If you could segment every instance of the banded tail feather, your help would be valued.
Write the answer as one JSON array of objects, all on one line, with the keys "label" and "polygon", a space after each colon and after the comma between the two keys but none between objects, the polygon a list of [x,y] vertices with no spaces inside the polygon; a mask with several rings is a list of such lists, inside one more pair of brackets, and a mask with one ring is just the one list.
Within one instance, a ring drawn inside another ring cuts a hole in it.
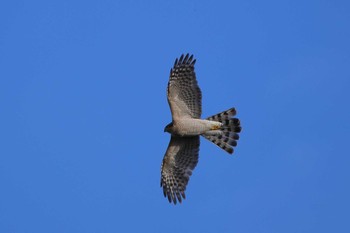
[{"label": "banded tail feather", "polygon": [[218,114],[208,117],[207,120],[220,122],[222,125],[220,129],[219,128],[219,133],[215,135],[208,133],[209,134],[205,134],[201,135],[218,146],[230,154],[232,154],[234,151],[233,147],[237,146],[237,140],[239,140],[239,134],[237,134],[241,132],[240,120],[237,118],[232,118],[236,115],[236,111],[235,108],[231,108]]}]

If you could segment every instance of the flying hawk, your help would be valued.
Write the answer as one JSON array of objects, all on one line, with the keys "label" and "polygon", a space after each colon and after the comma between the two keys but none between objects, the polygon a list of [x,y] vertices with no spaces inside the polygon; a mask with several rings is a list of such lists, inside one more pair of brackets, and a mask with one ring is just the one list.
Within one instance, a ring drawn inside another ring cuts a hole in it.
[{"label": "flying hawk", "polygon": [[170,71],[170,78],[167,89],[167,97],[172,115],[172,122],[165,127],[164,131],[171,134],[171,139],[161,165],[161,186],[163,189],[164,196],[168,198],[169,202],[177,203],[177,201],[181,202],[185,197],[185,190],[191,175],[198,162],[198,158],[200,142],[200,136],[202,136],[215,144],[227,152],[232,154],[239,138],[239,132],[241,132],[240,120],[237,118],[233,118],[236,114],[235,108],[231,108],[218,114],[212,116],[205,119],[201,119],[202,110],[201,105],[202,94],[197,82],[194,67],[196,60],[188,54],[186,56],[182,55],[179,59],[176,59],[173,67]]}]

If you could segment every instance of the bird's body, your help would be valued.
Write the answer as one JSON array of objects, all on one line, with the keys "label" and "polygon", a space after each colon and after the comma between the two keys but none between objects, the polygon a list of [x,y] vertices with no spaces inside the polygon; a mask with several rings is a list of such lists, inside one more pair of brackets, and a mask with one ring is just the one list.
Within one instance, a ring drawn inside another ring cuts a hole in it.
[{"label": "bird's body", "polygon": [[176,204],[177,201],[181,202],[185,195],[185,190],[190,177],[198,162],[198,158],[200,141],[200,136],[202,136],[215,144],[227,152],[232,154],[239,138],[238,133],[241,131],[240,120],[232,117],[236,115],[236,110],[232,108],[212,116],[205,119],[201,119],[201,104],[202,95],[195,76],[194,67],[196,60],[193,60],[193,56],[185,55],[176,60],[174,66],[171,70],[167,91],[168,102],[172,113],[172,122],[165,127],[164,131],[171,133],[171,139],[163,160],[161,168],[161,185],[163,188],[164,196],[168,197],[169,202]]},{"label": "bird's body", "polygon": [[166,127],[165,131],[175,136],[179,136],[183,137],[188,136],[195,136],[207,133],[214,131],[218,134],[217,129],[219,129],[222,125],[223,124],[219,122],[202,119],[185,118],[181,120],[174,120],[171,124],[170,122],[169,127]]}]

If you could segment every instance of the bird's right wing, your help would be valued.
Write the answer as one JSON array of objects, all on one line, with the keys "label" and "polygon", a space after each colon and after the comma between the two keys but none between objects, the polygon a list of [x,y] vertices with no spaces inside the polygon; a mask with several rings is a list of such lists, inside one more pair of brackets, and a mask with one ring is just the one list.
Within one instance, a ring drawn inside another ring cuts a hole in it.
[{"label": "bird's right wing", "polygon": [[199,136],[189,137],[178,137],[172,136],[162,163],[161,168],[161,187],[163,187],[163,192],[165,197],[168,197],[169,202],[176,204],[178,200],[181,204],[182,198],[185,199],[185,190],[192,172],[196,166],[198,162],[198,158],[200,141]]}]

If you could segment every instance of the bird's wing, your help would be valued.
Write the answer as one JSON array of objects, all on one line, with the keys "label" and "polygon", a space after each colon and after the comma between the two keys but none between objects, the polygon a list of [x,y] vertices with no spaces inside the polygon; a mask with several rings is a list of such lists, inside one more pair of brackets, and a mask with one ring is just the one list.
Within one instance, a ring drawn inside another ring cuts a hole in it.
[{"label": "bird's wing", "polygon": [[172,136],[163,160],[161,167],[161,187],[163,187],[163,191],[165,198],[166,196],[171,204],[172,201],[175,205],[178,200],[181,204],[182,198],[185,199],[185,190],[192,172],[196,166],[198,162],[198,158],[200,141],[199,136],[189,137],[180,137]]},{"label": "bird's wing", "polygon": [[179,59],[176,59],[173,67],[170,72],[170,78],[168,83],[167,92],[167,96],[173,119],[174,120],[180,119],[184,117],[195,118],[200,118],[201,114],[201,106],[202,94],[197,82],[195,73],[194,69],[194,65],[196,61],[192,55],[187,54],[186,56],[182,55]]}]

